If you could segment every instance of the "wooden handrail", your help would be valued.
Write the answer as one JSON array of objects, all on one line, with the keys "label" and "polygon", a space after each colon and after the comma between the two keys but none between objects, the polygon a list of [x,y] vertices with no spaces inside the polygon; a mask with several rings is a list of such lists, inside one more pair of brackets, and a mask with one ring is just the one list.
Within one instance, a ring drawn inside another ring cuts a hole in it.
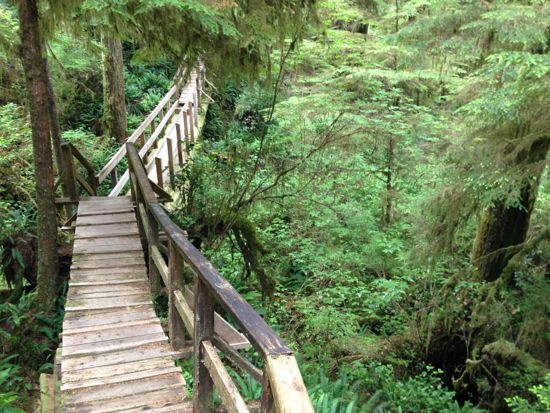
[{"label": "wooden handrail", "polygon": [[[263,360],[265,365],[262,382],[262,411],[269,412],[272,406],[280,413],[300,412],[313,413],[312,405],[292,351],[258,314],[220,274],[212,265],[187,239],[185,232],[173,222],[157,199],[149,181],[147,172],[138,151],[133,143],[127,143],[126,147],[133,200],[137,203],[138,219],[149,245],[149,271],[153,291],[159,290],[161,278],[167,287],[169,300],[169,326],[171,342],[177,340],[176,330],[187,329],[194,342],[195,362],[194,377],[194,412],[208,412],[208,405],[211,400],[213,387],[216,386],[227,409],[234,412],[244,412],[249,411],[243,406],[242,399],[216,353],[220,351],[228,354],[228,358],[258,379],[260,375],[254,367],[217,334],[214,321],[214,301],[228,313],[250,342]],[[182,268],[185,264],[195,275],[194,310],[190,308],[183,298],[183,285]],[[168,238],[169,245],[168,266],[164,261],[158,249],[159,240],[158,233],[162,229]]]},{"label": "wooden handrail", "polygon": [[[167,104],[177,91],[177,87],[173,86],[169,91],[157,105],[155,108],[136,129],[127,140],[127,142],[136,142],[152,123],[156,117],[160,114],[166,104]],[[120,162],[124,157],[127,148],[123,144],[113,156],[97,174],[97,179],[100,184],[108,177],[111,172]]]}]

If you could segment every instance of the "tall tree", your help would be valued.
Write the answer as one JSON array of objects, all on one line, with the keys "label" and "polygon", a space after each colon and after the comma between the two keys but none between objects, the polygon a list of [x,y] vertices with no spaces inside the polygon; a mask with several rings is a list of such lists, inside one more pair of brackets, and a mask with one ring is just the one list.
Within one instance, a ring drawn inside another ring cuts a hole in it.
[{"label": "tall tree", "polygon": [[103,92],[104,110],[103,121],[105,129],[105,136],[114,137],[120,143],[126,142],[127,134],[127,123],[124,84],[123,57],[121,40],[103,33],[101,37],[103,48]]},{"label": "tall tree", "polygon": [[54,196],[54,185],[52,155],[48,106],[48,85],[46,61],[42,53],[42,44],[39,31],[39,16],[36,0],[18,0],[17,5],[20,22],[21,57],[26,79],[31,119],[33,148],[36,186],[37,218],[38,268],[38,290],[37,303],[40,308],[47,310],[51,308],[56,292],[58,272],[57,241],[57,220]]}]

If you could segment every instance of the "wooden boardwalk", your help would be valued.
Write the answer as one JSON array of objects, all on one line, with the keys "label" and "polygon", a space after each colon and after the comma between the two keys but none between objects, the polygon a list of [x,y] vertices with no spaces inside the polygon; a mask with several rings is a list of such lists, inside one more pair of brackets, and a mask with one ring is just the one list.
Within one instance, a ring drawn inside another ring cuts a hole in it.
[{"label": "wooden boardwalk", "polygon": [[106,198],[94,197],[81,200],[78,207],[71,273],[63,329],[61,359],[61,400],[63,412],[192,412],[192,407],[180,369],[175,366],[174,357],[175,353],[171,347],[153,308],[140,237],[132,202],[128,197]]}]

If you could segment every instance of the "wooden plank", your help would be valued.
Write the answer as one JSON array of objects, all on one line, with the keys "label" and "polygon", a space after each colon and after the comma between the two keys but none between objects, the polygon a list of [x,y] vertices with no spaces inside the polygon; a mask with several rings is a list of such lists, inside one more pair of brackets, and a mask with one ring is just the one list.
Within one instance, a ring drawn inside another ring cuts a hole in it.
[{"label": "wooden plank", "polygon": [[122,207],[122,206],[115,209],[101,210],[95,210],[97,211],[90,210],[82,211],[78,213],[78,217],[85,216],[93,216],[110,215],[125,214],[134,213],[133,206],[131,207]]},{"label": "wooden plank", "polygon": [[173,366],[164,366],[148,370],[136,369],[131,372],[114,376],[99,378],[93,378],[82,381],[81,380],[77,381],[67,382],[61,386],[61,391],[73,390],[96,387],[115,384],[123,382],[129,382],[133,380],[140,379],[153,378],[169,374],[177,373],[181,374],[181,369]]},{"label": "wooden plank", "polygon": [[195,277],[195,289],[194,306],[195,310],[194,337],[194,356],[195,360],[194,364],[193,401],[193,405],[195,413],[210,413],[209,405],[212,397],[213,387],[213,382],[204,363],[205,358],[204,349],[200,344],[206,340],[210,340],[214,332],[214,302],[207,289],[205,284],[197,277]]},{"label": "wooden plank", "polygon": [[142,322],[139,329],[132,324],[129,326],[120,326],[115,329],[108,329],[104,330],[80,333],[75,333],[68,335],[63,335],[63,347],[64,351],[68,347],[75,346],[97,342],[97,343],[133,337],[137,337],[154,334],[165,334],[159,322],[155,320],[154,322],[150,322],[148,323]]},{"label": "wooden plank", "polygon": [[115,301],[114,303],[112,299],[94,299],[73,301],[64,309],[67,312],[90,311],[95,310],[105,310],[146,305],[150,304],[150,301],[145,301],[140,297],[135,298],[133,297],[122,297]]},{"label": "wooden plank", "polygon": [[[77,263],[72,267],[72,271],[83,270],[108,270],[113,268],[113,259],[91,259],[89,260],[84,260]],[[144,259],[142,254],[141,256],[134,258],[122,258],[116,261],[117,263],[117,268],[121,269],[124,268],[132,268],[136,270],[142,269],[144,266]],[[100,254],[94,254],[95,257]]]},{"label": "wooden plank", "polygon": [[249,410],[237,387],[225,368],[221,360],[218,356],[216,350],[210,341],[203,341],[202,345],[204,352],[204,362],[213,380],[215,386],[223,402],[224,406],[229,413],[248,413]]},{"label": "wooden plank", "polygon": [[169,275],[168,268],[157,246],[155,245],[150,245],[150,251],[151,257],[158,271],[162,278],[165,285],[169,285]]},{"label": "wooden plank", "polygon": [[313,407],[310,400],[307,390],[303,382],[295,357],[292,355],[268,355],[265,360],[266,369],[273,394],[275,405],[278,413],[292,413],[296,412],[309,413],[314,413]]},{"label": "wooden plank", "polygon": [[[39,378],[40,398],[40,407],[39,411],[42,413],[54,413],[58,410],[56,409],[55,388],[55,378],[53,374],[42,373]],[[8,406],[6,412],[11,410]]]},{"label": "wooden plank", "polygon": [[[221,337],[235,349],[242,349],[250,347],[250,343],[246,337],[238,331],[216,312],[214,318],[214,329],[217,335]],[[190,288],[186,286],[184,290],[184,296],[187,303],[193,312],[194,310],[194,295]]]},{"label": "wooden plank", "polygon": [[[190,400],[182,403],[167,405],[163,407],[158,407],[154,409],[155,413],[193,413],[193,408],[192,403]],[[140,409],[131,409],[127,410],[120,411],[117,413],[142,413],[146,410]]]},{"label": "wooden plank", "polygon": [[151,303],[145,308],[137,309],[131,312],[124,310],[118,312],[114,311],[100,318],[74,315],[74,317],[65,317],[63,324],[63,334],[70,331],[101,326],[103,328],[107,328],[118,323],[144,321],[157,317],[156,316]]},{"label": "wooden plank", "polygon": [[234,349],[224,340],[215,334],[212,340],[213,344],[222,352],[227,359],[227,361],[231,364],[236,368],[247,373],[254,379],[261,384],[262,378],[262,371],[256,367],[248,360]]},{"label": "wooden plank", "polygon": [[[131,395],[110,400],[102,400],[95,403],[86,404],[86,410],[95,413],[114,413],[143,406],[148,408],[141,411],[147,411],[156,412],[157,407],[164,407],[171,404],[180,403],[184,401],[185,393],[183,389],[183,385],[176,385],[165,389],[152,391],[135,395]],[[82,407],[78,405],[66,405],[63,413],[82,413]]]},{"label": "wooden plank", "polygon": [[180,348],[184,344],[185,334],[185,326],[176,309],[176,301],[175,292],[182,288],[183,288],[183,259],[171,241],[169,247],[169,271],[168,284],[167,284],[169,300],[168,307],[168,327],[169,335],[172,345],[176,348]]},{"label": "wooden plank", "polygon": [[123,235],[95,238],[75,239],[74,244],[74,249],[77,249],[77,246],[82,245],[82,246],[97,245],[129,244],[132,243],[140,244],[140,240],[139,235],[133,234]]},{"label": "wooden plank", "polygon": [[106,225],[80,226],[78,223],[75,233],[75,239],[86,238],[101,238],[117,236],[128,235],[139,235],[138,228],[136,222],[122,224],[120,223]]},{"label": "wooden plank", "polygon": [[117,297],[137,295],[141,295],[144,297],[150,297],[150,293],[138,290],[118,291],[111,291],[91,292],[81,291],[75,292],[73,288],[73,291],[69,291],[67,298],[70,300],[76,300],[98,298],[109,298],[116,299]]},{"label": "wooden plank", "polygon": [[152,359],[163,357],[170,357],[174,352],[170,351],[167,346],[159,344],[153,344],[131,351],[122,351],[107,353],[101,357],[91,356],[87,356],[71,359],[64,360],[62,364],[62,374],[65,374],[65,371],[88,369],[96,367],[110,366],[137,361]]},{"label": "wooden plank", "polygon": [[[150,114],[143,121],[127,140],[127,142],[135,142],[152,122],[166,103],[176,92],[177,87],[173,86]],[[102,169],[98,172],[97,177],[99,183],[103,182],[103,181],[123,158],[126,154],[125,145],[122,145],[116,153]]]},{"label": "wooden plank", "polygon": [[63,384],[83,382],[98,379],[106,379],[139,371],[144,371],[162,368],[173,367],[174,363],[171,357],[167,356],[160,357],[112,365],[76,370],[65,371],[63,374]]},{"label": "wooden plank", "polygon": [[109,386],[103,386],[96,388],[90,388],[82,392],[76,392],[67,397],[69,405],[87,403],[113,399],[117,399],[129,396],[146,393],[157,390],[170,389],[181,389],[184,385],[183,379],[180,373],[175,373],[171,372],[163,376],[157,377],[153,380],[136,380],[129,383],[116,383]]},{"label": "wooden plank", "polygon": [[137,242],[133,242],[131,243],[114,244],[100,245],[87,245],[85,246],[79,245],[79,254],[87,253],[85,254],[103,253],[117,251],[123,252],[138,251],[142,251],[141,243]]},{"label": "wooden plank", "polygon": [[139,264],[128,266],[116,266],[116,261],[111,262],[112,267],[110,268],[105,267],[101,268],[81,268],[77,267],[71,270],[71,275],[78,276],[94,276],[94,275],[106,277],[107,276],[117,274],[125,274],[146,275],[146,271],[143,264]]},{"label": "wooden plank", "polygon": [[163,333],[158,333],[145,335],[120,338],[120,339],[69,346],[63,346],[63,358],[67,358],[94,355],[101,355],[115,351],[129,350],[154,343],[168,343],[168,337]]},{"label": "wooden plank", "polygon": [[[143,281],[147,280],[146,274],[140,274],[130,273],[126,274],[122,273],[123,274],[111,274],[107,276],[95,275],[86,275],[74,276],[71,280],[75,282],[98,282],[105,285],[107,281],[115,281],[136,280]],[[74,284],[69,283],[73,286]]]},{"label": "wooden plank", "polygon": [[62,335],[64,340],[68,336],[76,334],[107,331],[112,329],[116,329],[128,327],[134,327],[134,328],[152,323],[158,323],[158,318],[154,317],[148,317],[144,314],[144,318],[131,321],[122,322],[118,322],[115,324],[101,324],[96,326],[92,326],[79,328],[64,328]]},{"label": "wooden plank", "polygon": [[76,223],[80,226],[95,225],[107,225],[116,223],[119,224],[136,222],[136,215],[132,212],[130,213],[123,213],[111,215],[104,215],[98,216],[94,215],[84,216],[79,216]]},{"label": "wooden plank", "polygon": [[194,318],[193,312],[185,300],[181,291],[174,291],[175,303],[176,308],[186,327],[187,331],[192,339],[194,336],[194,321],[193,316]]}]

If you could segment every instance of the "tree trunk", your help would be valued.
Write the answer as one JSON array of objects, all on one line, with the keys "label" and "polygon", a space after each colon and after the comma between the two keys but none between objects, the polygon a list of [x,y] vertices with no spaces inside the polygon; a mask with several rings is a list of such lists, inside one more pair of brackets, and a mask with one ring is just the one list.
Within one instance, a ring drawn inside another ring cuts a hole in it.
[{"label": "tree trunk", "polygon": [[104,47],[103,56],[103,84],[104,110],[103,121],[105,130],[104,133],[106,136],[113,137],[120,143],[124,143],[127,138],[127,124],[125,98],[122,45],[120,40],[102,34],[102,43]]},{"label": "tree trunk", "polygon": [[541,138],[533,143],[527,152],[521,153],[516,159],[516,165],[525,165],[525,169],[531,169],[530,180],[522,186],[518,206],[506,206],[505,202],[499,201],[492,207],[484,211],[480,220],[473,249],[472,258],[473,262],[478,268],[481,278],[486,281],[494,281],[498,279],[511,258],[517,251],[511,251],[508,247],[523,243],[526,239],[531,215],[536,198],[540,179],[544,169],[544,161],[550,146],[550,138]]},{"label": "tree trunk", "polygon": [[390,136],[387,141],[386,160],[386,166],[384,174],[385,178],[385,182],[386,190],[384,202],[382,222],[383,226],[387,226],[391,225],[393,216],[393,186],[394,152],[394,147],[395,143],[394,138]]},{"label": "tree trunk", "polygon": [[31,119],[36,191],[37,213],[38,277],[38,294],[36,299],[38,307],[45,311],[51,309],[56,295],[58,272],[57,241],[57,219],[54,198],[54,183],[47,92],[47,76],[44,56],[42,56],[42,45],[39,33],[39,18],[36,0],[17,0],[20,23],[21,55],[27,85]]},{"label": "tree trunk", "polygon": [[47,85],[47,93],[50,128],[52,144],[58,173],[60,175],[63,171],[63,159],[61,149],[62,134],[59,122],[59,118],[55,96],[47,58],[45,58],[46,75]]}]

